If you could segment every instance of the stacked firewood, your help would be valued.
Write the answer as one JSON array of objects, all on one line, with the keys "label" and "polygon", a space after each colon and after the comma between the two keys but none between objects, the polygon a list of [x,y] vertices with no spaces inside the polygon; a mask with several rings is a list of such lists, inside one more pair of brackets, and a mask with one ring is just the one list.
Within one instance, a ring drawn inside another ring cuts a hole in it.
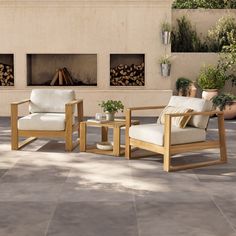
[{"label": "stacked firewood", "polygon": [[61,68],[57,70],[53,78],[50,83],[51,86],[59,85],[61,86],[66,85],[70,86],[68,85],[74,85],[74,83],[73,79],[70,74],[66,67],[62,68]]},{"label": "stacked firewood", "polygon": [[144,63],[143,63],[139,65],[133,65],[135,64],[129,65],[125,65],[121,64],[114,68],[111,68],[110,73],[110,85],[113,86],[143,86],[145,85],[144,76]]},{"label": "stacked firewood", "polygon": [[13,70],[12,66],[1,63],[0,64],[0,86],[13,86],[14,84],[14,79]]}]

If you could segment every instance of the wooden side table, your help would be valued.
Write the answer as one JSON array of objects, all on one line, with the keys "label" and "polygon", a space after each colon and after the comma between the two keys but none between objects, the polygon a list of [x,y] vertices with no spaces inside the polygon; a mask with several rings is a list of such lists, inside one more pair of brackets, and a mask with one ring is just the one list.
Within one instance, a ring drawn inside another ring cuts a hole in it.
[{"label": "wooden side table", "polygon": [[[120,156],[124,154],[125,148],[122,148],[120,142],[120,136],[121,128],[126,126],[125,125],[125,120],[119,119],[114,120],[116,121],[110,121],[103,123],[98,123],[90,121],[86,121],[80,122],[80,151],[83,152],[88,152],[107,155]],[[87,143],[87,127],[100,127],[101,129],[101,141],[104,142],[108,141],[108,129],[111,128],[113,129],[113,150],[101,150],[96,148],[96,146],[88,146]],[[139,120],[133,120],[131,124],[135,125],[139,124]]]}]

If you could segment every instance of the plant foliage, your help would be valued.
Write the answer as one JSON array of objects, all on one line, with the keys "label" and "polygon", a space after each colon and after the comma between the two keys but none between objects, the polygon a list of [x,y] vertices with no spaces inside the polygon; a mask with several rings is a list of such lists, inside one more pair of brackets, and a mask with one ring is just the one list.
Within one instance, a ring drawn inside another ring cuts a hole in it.
[{"label": "plant foliage", "polygon": [[202,52],[207,51],[207,46],[204,42],[203,44],[197,34],[196,30],[194,30],[192,26],[190,21],[184,16],[178,19],[177,20],[177,29],[172,31],[172,35],[171,42],[172,52]]},{"label": "plant foliage", "polygon": [[234,18],[229,16],[230,17],[223,17],[219,19],[217,23],[212,29],[208,30],[208,36],[207,38],[209,46],[209,50],[213,52],[221,52],[224,46],[228,46],[231,44],[231,40],[236,38],[236,25],[235,20]]},{"label": "plant foliage", "polygon": [[176,89],[179,94],[181,91],[183,96],[187,96],[190,85],[193,83],[190,79],[182,77],[181,77],[177,79],[176,84]]},{"label": "plant foliage", "polygon": [[103,108],[103,112],[115,113],[119,111],[120,109],[123,113],[124,107],[124,106],[121,101],[107,100],[108,101],[103,101],[98,105],[101,106]]},{"label": "plant foliage", "polygon": [[232,95],[234,94],[227,93],[223,93],[223,94],[218,95],[212,98],[212,101],[215,107],[219,107],[219,108],[222,112],[225,108],[227,104],[228,105],[231,106],[233,103],[235,99],[236,101],[236,96]]},{"label": "plant foliage", "polygon": [[228,79],[225,74],[224,71],[216,67],[209,65],[208,66],[204,66],[201,70],[197,82],[200,88],[204,90],[207,89],[222,89],[224,86],[227,79]]},{"label": "plant foliage", "polygon": [[236,1],[234,0],[175,0],[173,3],[172,8],[185,9],[189,9],[204,8],[213,9],[232,8],[236,8]]}]

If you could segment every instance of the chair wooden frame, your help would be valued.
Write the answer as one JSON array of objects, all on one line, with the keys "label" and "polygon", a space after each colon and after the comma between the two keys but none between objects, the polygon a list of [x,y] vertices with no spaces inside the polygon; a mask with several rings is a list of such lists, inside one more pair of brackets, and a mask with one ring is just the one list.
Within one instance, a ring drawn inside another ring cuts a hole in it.
[{"label": "chair wooden frame", "polygon": [[[227,162],[227,153],[225,139],[224,119],[223,112],[219,111],[199,112],[180,113],[170,114],[165,114],[164,135],[164,145],[162,146],[150,143],[135,139],[129,137],[129,128],[131,125],[131,117],[133,111],[141,110],[158,109],[162,109],[166,106],[151,106],[149,107],[140,107],[128,108],[126,111],[126,146],[125,155],[127,159],[131,159],[131,146],[137,147],[143,149],[162,154],[164,159],[163,162],[163,167],[164,171],[175,171],[194,168],[212,165],[217,164],[222,164]],[[218,119],[218,130],[219,140],[210,140],[199,142],[185,144],[171,145],[171,119],[174,117],[185,116],[189,115],[201,115],[206,116],[217,115]],[[215,148],[220,148],[220,158],[216,160],[204,161],[192,164],[187,164],[175,166],[171,165],[171,155],[176,154],[198,150],[209,149]]]},{"label": "chair wooden frame", "polygon": [[[77,139],[74,143],[72,138],[73,132],[77,131],[79,137],[79,131],[80,123],[83,119],[83,100],[80,99],[71,101],[65,104],[65,111],[66,117],[65,126],[65,130],[60,131],[40,130],[18,130],[18,106],[22,104],[28,103],[31,101],[29,99],[18,102],[11,103],[11,146],[12,150],[17,150],[32,142],[40,137],[59,137],[65,139],[65,150],[69,152],[73,150],[80,143]],[[77,114],[78,118],[77,122],[73,125],[73,110],[74,106],[77,106]],[[22,142],[19,142],[19,137],[27,137],[27,139]]]}]

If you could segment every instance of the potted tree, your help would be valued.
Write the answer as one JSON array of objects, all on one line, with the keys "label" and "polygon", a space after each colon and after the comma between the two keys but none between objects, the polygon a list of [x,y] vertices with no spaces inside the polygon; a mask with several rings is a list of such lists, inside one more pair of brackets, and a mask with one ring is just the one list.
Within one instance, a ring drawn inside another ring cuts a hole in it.
[{"label": "potted tree", "polygon": [[187,78],[181,77],[177,79],[176,84],[176,88],[178,96],[184,96],[195,97],[196,95],[196,88],[193,81]]},{"label": "potted tree", "polygon": [[203,90],[202,94],[202,98],[208,100],[217,95],[218,95],[218,91],[223,88],[227,79],[226,75],[225,75],[224,71],[217,67],[210,65],[206,66],[205,66],[201,69],[200,74],[197,80],[197,83],[199,87]]},{"label": "potted tree", "polygon": [[165,45],[170,44],[171,34],[171,27],[170,23],[166,22],[163,22],[161,25],[161,33],[162,43]]},{"label": "potted tree", "polygon": [[170,76],[171,66],[170,57],[166,56],[163,56],[160,60],[161,75],[164,77],[166,77]]},{"label": "potted tree", "polygon": [[115,113],[116,113],[120,110],[122,112],[123,112],[124,106],[121,101],[107,100],[108,101],[103,101],[98,105],[102,107],[100,108],[103,108],[103,112],[105,112],[106,116],[106,120],[110,121],[114,121],[114,119]]},{"label": "potted tree", "polygon": [[212,101],[214,105],[218,110],[223,111],[224,111],[224,118],[227,119],[231,119],[235,117],[236,117],[236,96],[230,93],[223,93],[221,94],[216,96],[212,98]]}]

